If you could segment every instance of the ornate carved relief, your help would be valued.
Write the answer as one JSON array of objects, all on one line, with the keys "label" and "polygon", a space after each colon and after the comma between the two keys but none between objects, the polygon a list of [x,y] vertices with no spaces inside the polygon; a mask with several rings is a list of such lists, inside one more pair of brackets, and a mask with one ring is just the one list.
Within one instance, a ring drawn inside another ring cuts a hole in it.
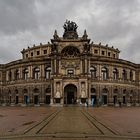
[{"label": "ornate carved relief", "polygon": [[72,60],[74,59],[70,60],[71,59],[67,60],[63,60],[62,59],[61,64],[63,68],[70,67],[71,68],[80,67],[80,60]]},{"label": "ornate carved relief", "polygon": [[79,49],[73,46],[68,46],[66,47],[62,50],[61,55],[64,57],[69,57],[74,58],[72,57],[77,57],[81,54],[80,53]]}]

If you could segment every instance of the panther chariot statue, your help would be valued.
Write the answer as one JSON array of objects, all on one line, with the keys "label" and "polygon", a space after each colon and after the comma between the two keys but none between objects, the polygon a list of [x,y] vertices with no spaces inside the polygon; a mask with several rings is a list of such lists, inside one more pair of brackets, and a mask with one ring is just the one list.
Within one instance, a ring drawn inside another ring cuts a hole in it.
[{"label": "panther chariot statue", "polygon": [[77,29],[78,27],[76,23],[72,21],[66,20],[66,22],[65,22],[63,27],[64,29],[64,33],[63,38],[66,39],[77,39],[78,38]]}]

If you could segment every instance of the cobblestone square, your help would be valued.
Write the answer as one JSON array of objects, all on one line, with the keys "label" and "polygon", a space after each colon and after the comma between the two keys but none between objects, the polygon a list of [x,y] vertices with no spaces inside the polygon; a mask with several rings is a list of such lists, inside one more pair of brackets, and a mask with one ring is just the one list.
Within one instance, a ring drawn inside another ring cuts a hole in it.
[{"label": "cobblestone square", "polygon": [[100,107],[96,108],[88,107],[72,107],[0,107],[0,139],[4,140],[5,139],[14,139],[18,140],[19,139],[34,140],[51,139],[49,140],[56,139],[85,139],[106,140],[110,140],[115,139],[119,140],[124,139],[124,140],[129,139],[127,140],[134,139],[140,139],[140,128],[139,130],[140,122],[139,118],[140,114],[140,107],[125,107],[121,108],[115,107]]}]

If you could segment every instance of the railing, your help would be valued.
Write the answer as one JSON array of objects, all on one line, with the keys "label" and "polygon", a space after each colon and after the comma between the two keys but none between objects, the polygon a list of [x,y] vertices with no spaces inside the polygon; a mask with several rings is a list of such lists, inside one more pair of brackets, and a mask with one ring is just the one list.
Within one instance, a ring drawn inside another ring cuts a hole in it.
[{"label": "railing", "polygon": [[95,78],[91,78],[91,81],[96,82],[102,82],[115,83],[120,83],[127,84],[131,84],[135,85],[139,83],[136,81],[132,81],[119,79],[114,79],[116,80],[112,79],[103,79]]},{"label": "railing", "polygon": [[[110,78],[106,79],[102,79],[101,77],[92,77],[89,75],[83,75],[83,77],[85,77],[94,82],[113,83],[128,84],[135,85],[137,84],[138,86],[139,82],[137,81],[133,81],[135,80],[131,81],[130,80],[114,79]],[[8,85],[18,84],[27,83],[37,83],[46,82],[50,82],[51,79],[47,79],[43,77],[39,79],[28,78],[27,80],[23,79],[9,81],[3,82],[3,84]],[[82,77],[82,75],[59,75],[58,77],[62,79],[78,79]]]},{"label": "railing", "polygon": [[63,74],[62,79],[78,79],[80,77],[77,75],[64,75]]},{"label": "railing", "polygon": [[33,79],[29,78],[29,79],[24,80],[26,79],[13,80],[11,81],[6,81],[5,83],[7,86],[7,84],[9,85],[12,84],[10,85],[15,84],[28,83],[37,83],[46,82],[50,82],[50,79],[44,79],[46,78],[42,79]]}]

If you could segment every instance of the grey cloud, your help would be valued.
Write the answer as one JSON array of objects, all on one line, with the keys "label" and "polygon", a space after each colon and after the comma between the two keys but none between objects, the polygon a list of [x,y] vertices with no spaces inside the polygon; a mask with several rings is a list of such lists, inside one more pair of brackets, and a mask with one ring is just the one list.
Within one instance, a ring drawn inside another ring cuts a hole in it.
[{"label": "grey cloud", "polygon": [[[74,20],[78,25],[78,30],[79,36],[83,34],[84,29],[87,29],[88,36],[96,43],[102,42],[106,44],[107,42],[110,46],[114,46],[122,50],[121,54],[121,58],[124,58],[128,60],[139,63],[140,56],[138,55],[140,42],[139,43],[140,37],[139,31],[140,25],[140,8],[140,4],[139,0],[85,0],[41,0],[1,0],[0,3],[0,41],[4,36],[6,37],[5,41],[1,41],[0,48],[0,57],[3,62],[11,61],[19,58],[19,51],[28,46],[32,46],[34,44],[38,44],[41,42],[48,42],[52,36],[56,28],[60,37],[63,33],[63,29],[62,27],[66,19]],[[4,53],[11,45],[15,45],[9,54]],[[132,47],[133,45],[133,55],[132,53]],[[129,56],[131,55],[131,59]]]},{"label": "grey cloud", "polygon": [[0,32],[4,33],[5,34],[13,34],[17,32],[28,30],[33,29],[31,28],[35,28],[39,25],[37,25],[37,20],[35,16],[35,9],[34,0],[1,0],[0,3]]},{"label": "grey cloud", "polygon": [[[93,15],[91,15],[91,16],[88,27],[89,30],[95,32],[95,36],[97,36],[97,38],[106,39],[104,40],[109,40],[113,38],[120,37],[125,37],[132,29],[133,27],[134,26],[129,23],[126,23],[130,20],[132,20],[133,12],[137,11],[137,10],[139,7],[139,3],[135,0],[134,1],[130,0],[122,0],[118,2],[118,0],[107,0],[106,3],[102,3],[105,2],[102,0],[100,0],[96,2],[96,6],[102,9],[100,13],[97,17]],[[128,15],[125,14],[127,13]],[[140,9],[139,10],[140,12]]]}]

